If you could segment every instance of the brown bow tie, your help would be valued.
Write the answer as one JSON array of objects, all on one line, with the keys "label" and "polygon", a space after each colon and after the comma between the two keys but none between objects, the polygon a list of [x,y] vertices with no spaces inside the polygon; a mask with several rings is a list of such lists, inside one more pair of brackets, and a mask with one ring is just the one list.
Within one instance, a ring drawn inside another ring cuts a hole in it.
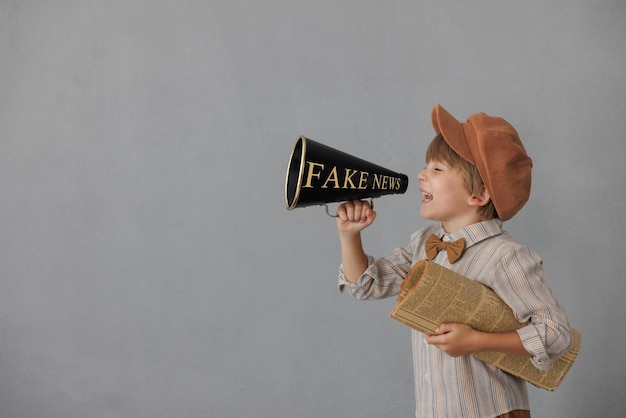
[{"label": "brown bow tie", "polygon": [[463,237],[453,242],[444,242],[439,239],[434,233],[427,240],[425,246],[426,253],[429,260],[433,260],[439,251],[446,250],[448,257],[450,263],[455,263],[461,256],[463,252],[465,247],[465,243]]}]

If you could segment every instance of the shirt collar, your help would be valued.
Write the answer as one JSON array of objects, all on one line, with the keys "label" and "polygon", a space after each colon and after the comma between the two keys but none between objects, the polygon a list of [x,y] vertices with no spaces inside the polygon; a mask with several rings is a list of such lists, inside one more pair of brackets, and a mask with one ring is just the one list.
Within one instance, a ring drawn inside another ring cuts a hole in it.
[{"label": "shirt collar", "polygon": [[500,235],[503,231],[502,227],[503,225],[502,221],[496,218],[469,225],[459,230],[452,233],[447,234],[441,225],[435,233],[444,241],[452,242],[462,238],[465,240],[465,247],[467,248],[475,244],[493,236]]}]

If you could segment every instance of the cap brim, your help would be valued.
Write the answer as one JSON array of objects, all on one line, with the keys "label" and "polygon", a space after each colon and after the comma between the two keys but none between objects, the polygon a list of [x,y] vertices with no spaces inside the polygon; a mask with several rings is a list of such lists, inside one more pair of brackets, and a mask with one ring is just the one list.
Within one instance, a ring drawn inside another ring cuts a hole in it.
[{"label": "cap brim", "polygon": [[463,124],[439,104],[435,104],[432,110],[431,115],[432,124],[434,129],[437,134],[441,134],[450,147],[462,157],[472,164],[476,164],[472,153],[469,147]]}]

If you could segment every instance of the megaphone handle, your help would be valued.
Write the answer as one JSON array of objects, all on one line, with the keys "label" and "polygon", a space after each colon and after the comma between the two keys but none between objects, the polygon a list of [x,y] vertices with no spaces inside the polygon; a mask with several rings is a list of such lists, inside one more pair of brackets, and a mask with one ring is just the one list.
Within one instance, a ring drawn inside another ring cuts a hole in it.
[{"label": "megaphone handle", "polygon": [[331,217],[335,218],[337,217],[336,213],[335,215],[332,215],[329,211],[328,205],[326,204],[322,205],[325,207],[326,214]]},{"label": "megaphone handle", "polygon": [[[322,205],[325,207],[326,214],[331,217],[336,218],[337,216],[337,214],[333,215],[329,212],[329,209],[327,204]],[[373,198],[370,198],[370,206],[373,210],[374,207]]]}]

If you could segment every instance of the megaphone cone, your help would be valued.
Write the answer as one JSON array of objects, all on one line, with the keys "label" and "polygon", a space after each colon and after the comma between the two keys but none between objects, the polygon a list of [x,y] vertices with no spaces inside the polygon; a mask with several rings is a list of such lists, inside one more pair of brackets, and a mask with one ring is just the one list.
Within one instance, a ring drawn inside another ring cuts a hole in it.
[{"label": "megaphone cone", "polygon": [[291,210],[295,208],[316,205],[324,205],[328,203],[373,198],[389,194],[403,194],[408,188],[408,176],[392,171],[302,136],[297,141],[292,152],[288,166],[285,185],[285,196],[287,209]]}]

